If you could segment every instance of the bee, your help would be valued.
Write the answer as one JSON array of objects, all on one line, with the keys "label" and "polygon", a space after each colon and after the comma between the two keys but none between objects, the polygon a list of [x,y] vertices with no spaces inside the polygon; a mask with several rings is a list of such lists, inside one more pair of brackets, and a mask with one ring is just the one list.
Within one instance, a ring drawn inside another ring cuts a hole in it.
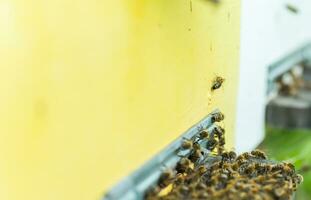
[{"label": "bee", "polygon": [[177,164],[175,168],[178,173],[187,173],[192,172],[192,168],[193,164],[188,158],[181,158],[179,162]]},{"label": "bee", "polygon": [[278,198],[284,195],[285,193],[284,189],[282,188],[276,188],[275,190],[274,188],[274,193]]},{"label": "bee", "polygon": [[273,165],[272,168],[272,172],[274,172],[278,171],[283,170],[283,165],[281,164],[275,164],[277,165]]},{"label": "bee", "polygon": [[203,183],[201,182],[197,184],[196,187],[197,190],[206,190],[207,188],[207,186]]},{"label": "bee", "polygon": [[225,80],[225,79],[219,76],[215,76],[217,77],[213,80],[212,84],[211,91],[213,91],[220,88]]},{"label": "bee", "polygon": [[224,151],[226,152],[223,152],[219,155],[222,157],[222,161],[226,161],[224,162],[229,161],[230,161],[230,157],[228,152]]},{"label": "bee", "polygon": [[151,199],[156,196],[160,193],[161,189],[159,186],[152,186],[150,189],[149,188],[145,194],[145,199],[149,199],[147,200]]},{"label": "bee", "polygon": [[276,173],[271,176],[274,178],[278,179],[282,179],[285,177],[283,175],[279,173]]},{"label": "bee", "polygon": [[255,169],[255,165],[253,164],[251,164],[245,168],[244,171],[245,174],[249,175],[253,174],[256,170]]},{"label": "bee", "polygon": [[202,151],[199,149],[194,149],[190,154],[188,158],[193,162],[195,162],[199,160],[202,156]]},{"label": "bee", "polygon": [[295,179],[299,185],[300,184],[303,182],[303,176],[299,174],[298,173],[295,177]]},{"label": "bee", "polygon": [[287,4],[286,6],[287,10],[295,14],[297,14],[299,11],[297,7],[291,4]]},{"label": "bee", "polygon": [[272,167],[274,167],[270,164],[265,164],[267,165],[263,165],[262,168],[262,169],[264,173],[268,173],[272,171]]},{"label": "bee", "polygon": [[183,185],[178,188],[180,193],[184,195],[188,194],[189,192],[189,187],[188,187],[184,185]]},{"label": "bee", "polygon": [[222,138],[224,135],[225,131],[222,127],[218,126],[216,126],[213,130],[213,134],[217,134],[215,135],[219,138]]},{"label": "bee", "polygon": [[293,165],[290,163],[283,163],[283,166],[281,163],[281,172],[282,170],[285,174],[289,175],[293,175],[295,173],[295,169],[294,165]]},{"label": "bee", "polygon": [[171,182],[172,183],[173,178],[174,180],[175,172],[174,174],[173,170],[167,169],[169,170],[164,171],[160,176],[158,180],[158,185],[160,188],[164,188],[168,186]]},{"label": "bee", "polygon": [[216,139],[212,138],[213,139],[210,139],[207,141],[206,148],[211,151],[213,151],[216,147],[218,145],[218,141]]},{"label": "bee", "polygon": [[236,160],[239,160],[237,161],[242,160],[244,159],[249,160],[251,157],[250,153],[246,152],[244,153],[242,153],[242,154],[238,156]]},{"label": "bee", "polygon": [[199,132],[199,140],[201,140],[205,139],[209,137],[209,134],[207,130],[203,130]]},{"label": "bee", "polygon": [[176,185],[180,185],[184,183],[185,181],[185,177],[182,173],[178,173],[175,178],[174,183]]},{"label": "bee", "polygon": [[218,155],[222,154],[225,150],[224,146],[219,146],[218,145],[217,150]]},{"label": "bee", "polygon": [[206,173],[207,171],[207,170],[206,166],[202,165],[201,165],[197,168],[197,172],[200,176]]},{"label": "bee", "polygon": [[234,171],[238,171],[239,167],[239,164],[237,163],[233,163],[231,166],[231,167]]},{"label": "bee", "polygon": [[219,146],[224,146],[226,142],[225,143],[225,139],[223,135],[220,139],[219,137],[218,145],[219,143]]},{"label": "bee", "polygon": [[221,164],[219,161],[214,163],[210,166],[210,170],[213,171],[218,170],[216,169],[220,168]]},{"label": "bee", "polygon": [[284,165],[289,168],[293,171],[295,172],[295,167],[292,163],[284,162]]},{"label": "bee", "polygon": [[209,197],[209,194],[205,191],[201,192],[200,192],[198,196],[198,199],[205,199]]},{"label": "bee", "polygon": [[217,122],[219,122],[225,119],[223,118],[225,117],[223,113],[219,112],[215,113],[213,113],[212,116],[211,121],[212,119],[212,123]]},{"label": "bee", "polygon": [[237,155],[236,152],[232,151],[229,151],[228,155],[229,153],[229,157],[231,161],[236,159]]},{"label": "bee", "polygon": [[228,175],[223,173],[219,175],[219,179],[222,181],[226,181],[228,179]]},{"label": "bee", "polygon": [[248,162],[248,160],[244,157],[241,155],[239,155],[236,160],[237,163],[240,168],[241,166],[242,165]]},{"label": "bee", "polygon": [[251,153],[255,158],[262,159],[266,160],[267,158],[266,154],[262,151],[257,149],[252,151],[251,152]]},{"label": "bee", "polygon": [[187,150],[192,149],[193,145],[193,142],[190,140],[186,139],[182,142],[181,147],[182,150]]}]

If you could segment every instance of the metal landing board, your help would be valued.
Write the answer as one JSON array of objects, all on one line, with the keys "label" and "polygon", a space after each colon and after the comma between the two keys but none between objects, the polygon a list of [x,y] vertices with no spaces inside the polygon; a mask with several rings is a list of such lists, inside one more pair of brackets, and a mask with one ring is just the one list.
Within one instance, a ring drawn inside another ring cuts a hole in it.
[{"label": "metal landing board", "polygon": [[189,129],[150,160],[147,162],[140,168],[121,181],[106,193],[102,200],[142,200],[144,196],[145,191],[151,186],[155,184],[163,170],[163,167],[174,167],[180,158],[180,155],[176,155],[184,139],[192,139],[197,136],[197,135],[202,128],[212,132],[212,131],[217,125],[213,123],[212,116],[215,114],[221,112],[217,109],[216,109],[196,124]]}]

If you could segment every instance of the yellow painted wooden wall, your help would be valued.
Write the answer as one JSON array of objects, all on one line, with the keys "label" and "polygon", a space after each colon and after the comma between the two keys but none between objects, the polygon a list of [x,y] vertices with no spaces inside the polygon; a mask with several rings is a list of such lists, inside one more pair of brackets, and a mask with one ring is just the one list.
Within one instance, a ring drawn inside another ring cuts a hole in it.
[{"label": "yellow painted wooden wall", "polygon": [[[0,0],[0,200],[83,200],[98,199],[109,187],[150,158],[188,128],[218,106],[227,116],[224,124],[228,134],[229,146],[232,146],[236,104],[239,46],[240,0],[223,0],[221,4],[216,5],[207,0],[30,0]],[[211,81],[216,74],[227,78],[224,87],[212,95],[210,91]]]}]

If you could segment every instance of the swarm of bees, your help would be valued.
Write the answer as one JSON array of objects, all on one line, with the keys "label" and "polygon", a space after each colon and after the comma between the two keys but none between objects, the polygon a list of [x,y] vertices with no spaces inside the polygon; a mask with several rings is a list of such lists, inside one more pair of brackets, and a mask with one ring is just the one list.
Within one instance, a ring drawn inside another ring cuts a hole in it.
[{"label": "swarm of bees", "polygon": [[[303,181],[303,177],[296,173],[294,165],[286,162],[279,163],[269,160],[266,154],[260,150],[255,150],[237,155],[236,151],[229,151],[224,148],[225,142],[224,129],[217,125],[212,131],[200,129],[197,135],[191,139],[185,139],[181,144],[179,151],[187,151],[188,153],[184,154],[177,163],[174,168],[164,171],[160,176],[157,183],[145,193],[145,200],[247,200],[251,199],[258,200],[287,200],[291,199],[299,184]],[[223,117],[218,118],[214,121],[222,121]],[[216,116],[223,116],[223,114],[219,114]]]}]

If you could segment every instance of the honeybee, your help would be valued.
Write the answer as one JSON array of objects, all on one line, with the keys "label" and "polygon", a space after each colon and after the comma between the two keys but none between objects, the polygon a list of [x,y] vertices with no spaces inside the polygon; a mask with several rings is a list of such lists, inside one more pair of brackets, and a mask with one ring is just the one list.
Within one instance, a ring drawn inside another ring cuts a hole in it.
[{"label": "honeybee", "polygon": [[261,159],[267,159],[267,157],[265,153],[262,151],[257,149],[252,151],[251,150],[251,154],[256,158]]},{"label": "honeybee", "polygon": [[226,152],[223,152],[219,155],[222,157],[222,161],[230,161],[230,157],[228,152],[224,151]]},{"label": "honeybee", "polygon": [[253,164],[248,165],[244,170],[244,174],[245,173],[248,175],[250,175],[254,173],[255,171],[255,165]]},{"label": "honeybee", "polygon": [[182,142],[181,147],[182,150],[187,150],[192,149],[193,145],[193,142],[190,140],[186,139]]},{"label": "honeybee", "polygon": [[284,166],[290,169],[294,172],[295,172],[295,166],[291,163],[285,162],[282,164],[286,165]]},{"label": "honeybee", "polygon": [[228,179],[228,175],[223,173],[219,175],[219,179],[222,181],[226,181]]},{"label": "honeybee", "polygon": [[226,142],[224,136],[220,137],[222,138],[219,138],[218,144],[220,145],[218,146],[224,146]]},{"label": "honeybee", "polygon": [[149,188],[145,194],[145,199],[149,199],[148,200],[153,198],[154,197],[158,195],[161,190],[162,189],[158,186],[152,186],[150,189]]},{"label": "honeybee", "polygon": [[230,160],[235,160],[237,156],[236,152],[234,151],[229,151],[229,156]]},{"label": "honeybee", "polygon": [[249,160],[251,157],[250,153],[246,152],[244,153],[243,153],[236,158],[236,160],[239,160],[237,161],[242,160],[244,159]]},{"label": "honeybee", "polygon": [[224,128],[220,127],[221,126],[216,126],[213,130],[213,134],[217,134],[215,135],[219,138],[222,138],[223,137],[225,132]]},{"label": "honeybee", "polygon": [[217,77],[213,80],[212,84],[211,91],[213,91],[220,88],[225,80],[225,79],[219,76],[215,76]]},{"label": "honeybee", "polygon": [[209,134],[207,130],[203,130],[199,132],[199,139],[201,140],[205,139],[209,137]]},{"label": "honeybee", "polygon": [[173,181],[175,174],[172,170],[168,169],[169,170],[164,171],[160,176],[158,180],[158,185],[160,188],[164,188],[168,186]]},{"label": "honeybee", "polygon": [[231,166],[231,167],[234,171],[238,171],[239,167],[239,165],[236,161],[236,163],[233,163]]},{"label": "honeybee", "polygon": [[178,189],[178,190],[181,194],[185,195],[189,193],[189,187],[185,186],[186,185],[181,185]]},{"label": "honeybee", "polygon": [[212,138],[208,140],[206,146],[207,149],[211,151],[213,151],[216,147],[218,145],[218,141],[216,139]]},{"label": "honeybee", "polygon": [[194,149],[190,154],[188,158],[193,162],[194,162],[198,161],[201,157],[202,155],[202,151],[199,149],[194,150],[196,149]]},{"label": "honeybee", "polygon": [[197,168],[197,172],[200,176],[207,172],[207,170],[206,166],[202,165],[201,165]]},{"label": "honeybee", "polygon": [[198,199],[205,199],[209,197],[208,193],[204,191],[202,192],[200,192],[198,196]]},{"label": "honeybee", "polygon": [[174,184],[176,185],[180,185],[184,183],[185,181],[185,177],[182,173],[178,173],[175,178]]},{"label": "honeybee", "polygon": [[287,10],[295,14],[297,14],[299,11],[299,9],[295,6],[291,4],[287,4],[286,6]]},{"label": "honeybee", "polygon": [[282,188],[277,188],[275,189],[274,190],[274,194],[278,197],[280,197],[284,195],[285,193],[284,189]]},{"label": "honeybee", "polygon": [[211,121],[212,119],[212,123],[217,122],[219,122],[225,119],[223,118],[225,117],[223,113],[219,112],[215,113],[213,113],[212,116]]},{"label": "honeybee", "polygon": [[217,150],[218,155],[222,154],[225,150],[224,146],[219,146],[218,145]]},{"label": "honeybee", "polygon": [[181,158],[179,162],[177,164],[175,168],[178,173],[188,173],[192,171],[192,167],[193,163],[187,158]]},{"label": "honeybee", "polygon": [[197,190],[206,190],[207,186],[203,183],[201,182],[197,184],[196,187]]},{"label": "honeybee", "polygon": [[303,182],[303,176],[299,174],[298,173],[295,177],[295,179],[297,182],[299,184]]}]

